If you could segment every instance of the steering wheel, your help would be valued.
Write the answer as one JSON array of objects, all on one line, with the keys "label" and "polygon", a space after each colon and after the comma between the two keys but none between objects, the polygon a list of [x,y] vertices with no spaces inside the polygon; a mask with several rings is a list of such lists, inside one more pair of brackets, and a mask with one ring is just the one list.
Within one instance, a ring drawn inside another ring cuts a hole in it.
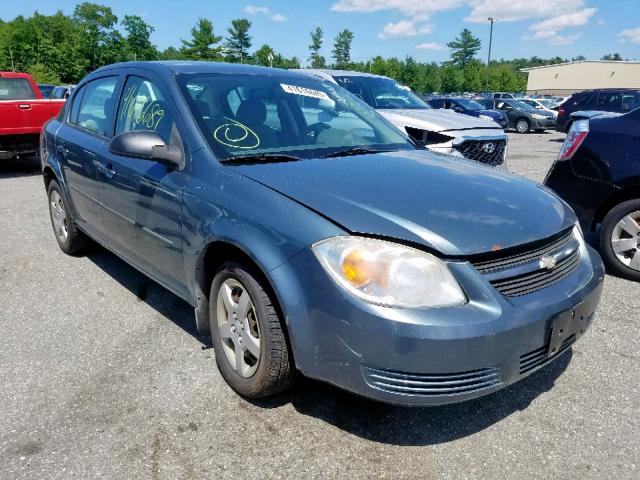
[{"label": "steering wheel", "polygon": [[330,128],[326,123],[318,122],[308,126],[305,132],[305,137],[310,138],[313,142],[313,144],[317,143],[318,136],[321,132]]}]

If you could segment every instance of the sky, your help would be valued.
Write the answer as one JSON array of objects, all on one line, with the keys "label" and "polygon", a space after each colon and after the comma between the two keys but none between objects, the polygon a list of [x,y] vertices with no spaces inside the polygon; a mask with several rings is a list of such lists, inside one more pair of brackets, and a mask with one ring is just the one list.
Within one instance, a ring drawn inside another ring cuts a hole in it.
[{"label": "sky", "polygon": [[[640,60],[640,0],[249,0],[93,0],[98,3],[110,6],[120,19],[127,14],[136,14],[155,27],[151,40],[161,49],[171,46],[180,46],[180,38],[188,39],[192,28],[200,16],[212,20],[216,35],[224,35],[232,19],[244,17],[252,21],[253,50],[266,43],[285,56],[297,56],[306,65],[309,55],[310,31],[319,26],[326,32],[322,53],[329,59],[334,37],[341,30],[347,28],[353,31],[352,59],[365,61],[376,55],[403,58],[408,55],[419,61],[443,61],[449,58],[448,44],[464,27],[469,29],[484,43],[480,58],[487,59],[489,34],[488,16],[495,18],[492,58],[541,57],[547,58],[557,56],[568,58],[583,55],[589,59],[598,59],[606,53],[618,52],[625,58]],[[18,15],[30,16],[36,10],[44,14],[51,14],[60,9],[71,14],[78,0],[1,0],[0,5],[0,18],[6,21]]]}]

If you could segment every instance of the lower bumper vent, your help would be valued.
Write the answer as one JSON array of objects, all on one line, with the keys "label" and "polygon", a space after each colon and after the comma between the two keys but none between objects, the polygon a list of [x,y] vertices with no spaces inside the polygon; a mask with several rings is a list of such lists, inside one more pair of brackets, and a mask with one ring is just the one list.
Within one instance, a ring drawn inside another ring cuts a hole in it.
[{"label": "lower bumper vent", "polygon": [[551,357],[547,357],[548,345],[537,349],[525,354],[521,355],[520,360],[520,374],[524,374],[532,370],[549,362],[568,349],[576,340],[576,335],[574,334],[565,339],[561,345],[557,353]]},{"label": "lower bumper vent", "polygon": [[370,386],[392,393],[427,396],[461,395],[489,388],[501,384],[498,368],[488,368],[465,372],[444,374],[413,374],[363,367],[364,376]]}]

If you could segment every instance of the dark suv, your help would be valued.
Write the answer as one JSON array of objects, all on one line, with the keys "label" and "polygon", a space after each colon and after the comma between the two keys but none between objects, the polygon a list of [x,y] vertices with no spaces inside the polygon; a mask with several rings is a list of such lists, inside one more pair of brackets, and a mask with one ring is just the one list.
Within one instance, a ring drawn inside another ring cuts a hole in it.
[{"label": "dark suv", "polygon": [[556,126],[557,131],[565,133],[569,131],[574,120],[571,116],[574,112],[581,111],[601,111],[621,113],[625,113],[634,110],[640,106],[640,90],[636,89],[601,89],[599,90],[588,90],[576,93],[560,106]]}]

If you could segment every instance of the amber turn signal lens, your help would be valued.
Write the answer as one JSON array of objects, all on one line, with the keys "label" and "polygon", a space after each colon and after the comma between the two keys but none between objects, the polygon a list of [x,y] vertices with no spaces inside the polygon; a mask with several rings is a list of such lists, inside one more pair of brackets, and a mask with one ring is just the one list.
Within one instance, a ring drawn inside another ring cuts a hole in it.
[{"label": "amber turn signal lens", "polygon": [[361,286],[365,285],[370,281],[369,274],[369,265],[367,261],[363,259],[362,255],[359,251],[355,250],[345,256],[342,265],[342,271],[345,279],[354,286]]}]

